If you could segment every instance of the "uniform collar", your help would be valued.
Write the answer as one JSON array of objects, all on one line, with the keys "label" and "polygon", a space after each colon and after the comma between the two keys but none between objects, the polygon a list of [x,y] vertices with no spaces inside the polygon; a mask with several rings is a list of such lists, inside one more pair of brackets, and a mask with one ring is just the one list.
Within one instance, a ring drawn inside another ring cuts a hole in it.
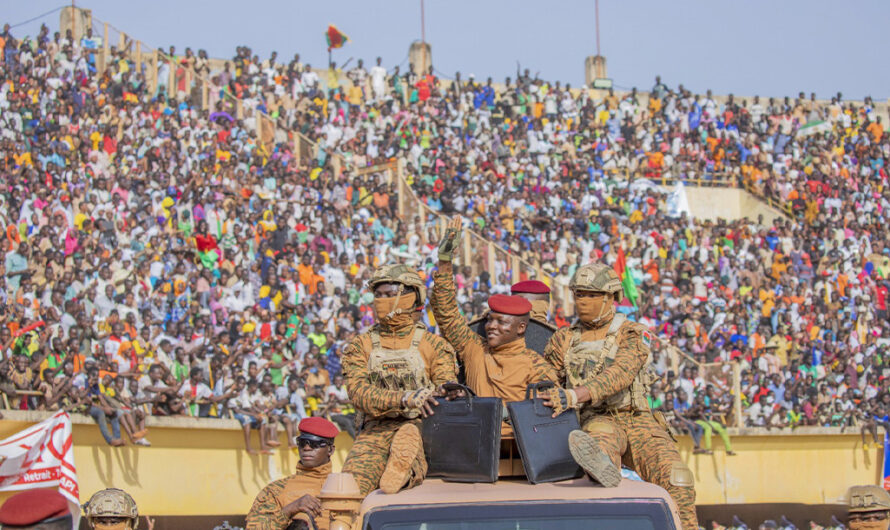
[{"label": "uniform collar", "polygon": [[491,353],[499,355],[515,355],[523,352],[526,348],[525,339],[523,335],[515,340],[490,349]]}]

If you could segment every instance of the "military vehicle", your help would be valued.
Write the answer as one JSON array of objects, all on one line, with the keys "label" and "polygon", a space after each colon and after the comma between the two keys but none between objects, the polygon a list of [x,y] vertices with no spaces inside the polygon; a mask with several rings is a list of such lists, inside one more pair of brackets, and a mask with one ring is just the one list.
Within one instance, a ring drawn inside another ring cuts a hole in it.
[{"label": "military vehicle", "polygon": [[[361,502],[356,486],[353,492],[345,491],[344,487],[351,477],[329,478],[320,496],[326,505],[343,516],[331,524],[331,530],[453,530],[462,529],[485,530],[565,530],[587,528],[602,530],[669,530],[682,528],[676,506],[666,491],[657,485],[625,478],[616,488],[604,488],[586,478],[534,485],[515,473],[522,471],[519,459],[501,459],[501,478],[495,483],[459,483],[427,478],[420,486],[391,495],[375,490]],[[353,506],[329,504],[348,499],[355,494]]]}]

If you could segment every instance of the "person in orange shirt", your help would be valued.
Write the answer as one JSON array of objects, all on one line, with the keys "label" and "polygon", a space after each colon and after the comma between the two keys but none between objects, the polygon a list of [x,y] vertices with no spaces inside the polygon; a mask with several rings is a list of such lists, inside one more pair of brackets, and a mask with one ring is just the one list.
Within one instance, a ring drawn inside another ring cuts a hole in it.
[{"label": "person in orange shirt", "polygon": [[310,257],[308,252],[303,254],[300,265],[297,266],[297,270],[300,283],[305,286],[309,295],[315,295],[317,288],[317,277],[311,264],[310,263]]},{"label": "person in orange shirt", "polygon": [[879,143],[884,133],[884,128],[881,124],[881,117],[877,116],[876,121],[870,123],[866,128],[867,132],[872,136],[874,142]]}]

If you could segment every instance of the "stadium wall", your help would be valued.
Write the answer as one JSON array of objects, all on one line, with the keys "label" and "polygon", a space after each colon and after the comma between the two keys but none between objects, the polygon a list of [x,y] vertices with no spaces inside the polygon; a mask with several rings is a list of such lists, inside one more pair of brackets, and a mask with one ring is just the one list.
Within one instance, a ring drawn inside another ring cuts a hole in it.
[{"label": "stadium wall", "polygon": [[774,219],[782,217],[782,212],[770,206],[744,189],[727,187],[707,187],[685,186],[686,193],[691,215],[696,218],[714,221],[719,218],[734,220],[746,217],[755,221],[759,215],[763,215],[765,223],[771,224]]},{"label": "stadium wall", "polygon": [[[259,490],[271,481],[288,473],[297,464],[297,454],[281,448],[270,456],[249,455],[244,451],[242,434],[235,420],[184,418],[149,418],[151,448],[134,447],[113,448],[106,445],[92,419],[83,415],[72,415],[75,459],[82,503],[97,490],[111,486],[126,489],[137,500],[141,513],[162,516],[189,516],[234,515],[246,513]],[[793,432],[789,430],[760,431],[751,429],[730,429],[735,456],[727,456],[716,438],[714,455],[693,455],[690,437],[680,437],[681,453],[695,474],[698,505],[799,503],[810,505],[831,505],[840,502],[847,488],[854,484],[879,484],[884,451],[876,447],[863,448],[859,434],[832,428],[802,428]],[[51,415],[45,412],[4,410],[5,420],[0,421],[0,437],[5,438]],[[334,470],[339,470],[351,445],[349,437],[341,432],[334,457]],[[0,503],[11,494],[0,492]]]}]

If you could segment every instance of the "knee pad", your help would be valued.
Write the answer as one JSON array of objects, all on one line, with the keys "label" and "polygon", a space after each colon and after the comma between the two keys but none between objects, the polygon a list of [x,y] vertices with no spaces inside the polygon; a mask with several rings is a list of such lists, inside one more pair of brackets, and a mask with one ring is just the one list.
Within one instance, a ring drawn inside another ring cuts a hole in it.
[{"label": "knee pad", "polygon": [[616,428],[611,424],[606,422],[598,421],[592,421],[584,425],[584,431],[591,435],[594,435],[602,433],[607,434],[613,434],[616,432]]},{"label": "knee pad", "polygon": [[677,461],[672,464],[669,480],[671,485],[679,487],[694,487],[694,477],[690,468],[683,461]]}]

